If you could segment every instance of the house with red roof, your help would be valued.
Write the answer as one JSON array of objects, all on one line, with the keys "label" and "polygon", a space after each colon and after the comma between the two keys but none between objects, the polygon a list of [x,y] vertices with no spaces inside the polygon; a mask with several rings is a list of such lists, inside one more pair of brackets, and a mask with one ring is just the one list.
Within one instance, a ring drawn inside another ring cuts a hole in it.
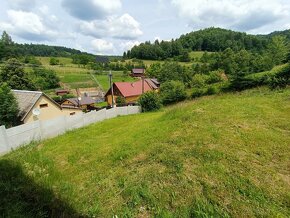
[{"label": "house with red roof", "polygon": [[121,97],[125,99],[127,105],[134,104],[137,102],[139,97],[144,93],[150,91],[157,91],[159,88],[159,84],[156,79],[143,79],[145,80],[141,80],[134,82],[114,82],[111,88],[109,89],[105,95],[106,100],[109,106],[113,105],[112,104],[112,89],[113,87],[114,103],[118,97]]}]

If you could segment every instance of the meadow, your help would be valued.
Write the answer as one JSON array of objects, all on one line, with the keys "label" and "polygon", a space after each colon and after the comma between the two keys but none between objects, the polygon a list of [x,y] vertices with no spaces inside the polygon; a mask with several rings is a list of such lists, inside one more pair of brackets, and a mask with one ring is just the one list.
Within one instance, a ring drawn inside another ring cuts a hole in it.
[{"label": "meadow", "polygon": [[289,170],[290,158],[290,89],[271,91],[265,88],[259,88],[242,92],[222,94],[215,96],[203,97],[193,101],[188,101],[165,108],[160,111],[116,118],[82,128],[52,139],[33,143],[0,158],[0,214],[9,217],[61,216],[66,217],[112,217],[116,215],[120,217],[290,217],[290,175]]}]

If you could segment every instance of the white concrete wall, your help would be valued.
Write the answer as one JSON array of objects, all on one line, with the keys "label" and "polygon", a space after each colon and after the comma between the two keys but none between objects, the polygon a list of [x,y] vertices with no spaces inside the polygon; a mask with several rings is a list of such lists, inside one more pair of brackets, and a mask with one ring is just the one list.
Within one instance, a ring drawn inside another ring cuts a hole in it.
[{"label": "white concrete wall", "polygon": [[87,125],[116,117],[122,115],[122,116],[127,115],[140,113],[140,107],[136,106],[130,106],[126,107],[121,107],[113,108],[108,110],[104,109],[99,111],[94,111],[87,113],[82,113],[76,114],[72,116],[64,116],[58,117],[54,119],[43,121],[36,121],[11,128],[7,129],[6,130],[4,126],[0,126],[0,155],[6,153],[23,145],[28,144],[33,141],[37,141],[57,136],[62,134],[70,130],[80,128]]}]

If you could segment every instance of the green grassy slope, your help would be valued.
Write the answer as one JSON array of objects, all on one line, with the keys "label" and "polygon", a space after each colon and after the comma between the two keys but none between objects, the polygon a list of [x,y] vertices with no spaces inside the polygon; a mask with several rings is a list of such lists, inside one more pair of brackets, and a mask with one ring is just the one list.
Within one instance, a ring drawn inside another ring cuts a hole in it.
[{"label": "green grassy slope", "polygon": [[[195,101],[187,102],[166,108],[159,112],[120,117],[70,132],[62,136],[39,143],[35,143],[0,158],[0,214],[15,216],[28,216],[45,212],[50,215],[62,213],[72,215],[81,214],[99,217],[111,217],[116,214],[120,217],[241,217],[290,217],[290,145],[290,90],[278,91],[270,91],[263,89],[256,89],[241,93],[207,97]],[[19,175],[24,176],[28,182],[18,182]]]},{"label": "green grassy slope", "polygon": [[[105,92],[109,89],[108,72],[106,72],[96,75],[94,75],[98,82],[97,84],[89,73],[95,74],[94,70],[87,69],[83,67],[72,63],[72,58],[58,57],[60,65],[55,65],[53,66],[49,64],[50,57],[36,57],[42,63],[45,68],[54,70],[59,77],[61,82],[72,89],[79,88],[85,88],[98,87],[99,83],[104,92]],[[117,71],[112,71],[113,77],[113,82],[119,82],[126,81],[130,82],[135,80],[129,76],[123,76],[123,72]]]}]

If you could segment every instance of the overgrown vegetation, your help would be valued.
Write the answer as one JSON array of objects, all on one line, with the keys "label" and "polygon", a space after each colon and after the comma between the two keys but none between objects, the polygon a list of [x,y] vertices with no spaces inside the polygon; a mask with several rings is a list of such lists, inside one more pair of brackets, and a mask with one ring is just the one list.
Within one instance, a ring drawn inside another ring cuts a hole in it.
[{"label": "overgrown vegetation", "polygon": [[158,110],[162,107],[161,100],[158,94],[158,93],[151,91],[152,92],[147,92],[141,95],[138,101],[138,102],[141,107],[143,112],[153,111],[157,111]]},{"label": "overgrown vegetation", "polygon": [[0,108],[0,121],[1,125],[5,125],[6,128],[8,128],[17,124],[19,124],[19,120],[18,117],[19,113],[19,109],[18,104],[14,96],[9,87],[6,83],[0,83],[0,103],[1,101]]}]

